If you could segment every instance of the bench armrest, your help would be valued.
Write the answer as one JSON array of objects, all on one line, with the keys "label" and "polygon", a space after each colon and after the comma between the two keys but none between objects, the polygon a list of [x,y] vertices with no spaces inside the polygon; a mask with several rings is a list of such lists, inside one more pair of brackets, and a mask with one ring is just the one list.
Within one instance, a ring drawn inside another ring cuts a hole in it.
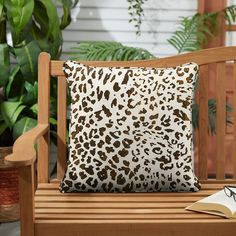
[{"label": "bench armrest", "polygon": [[49,125],[47,124],[39,124],[34,128],[25,133],[16,140],[13,146],[13,153],[5,157],[5,161],[8,165],[13,166],[19,167],[22,166],[27,166],[33,164],[36,159],[35,143],[36,143],[38,138],[45,134],[49,129]]}]

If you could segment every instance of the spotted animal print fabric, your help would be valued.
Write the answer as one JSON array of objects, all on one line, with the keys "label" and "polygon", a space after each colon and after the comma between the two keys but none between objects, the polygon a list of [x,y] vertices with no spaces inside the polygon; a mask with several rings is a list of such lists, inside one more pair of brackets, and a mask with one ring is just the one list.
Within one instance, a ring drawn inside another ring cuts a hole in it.
[{"label": "spotted animal print fabric", "polygon": [[192,142],[193,136],[191,112],[194,87],[198,73],[198,65],[192,63],[172,68],[129,68],[113,67],[107,68],[86,66],[72,61],[65,61],[64,69],[71,95],[70,127],[69,134],[70,140],[68,166],[64,177],[59,187],[61,192],[144,192],[167,191],[197,191],[201,188],[199,182],[194,174],[192,166],[193,162],[193,146]]}]

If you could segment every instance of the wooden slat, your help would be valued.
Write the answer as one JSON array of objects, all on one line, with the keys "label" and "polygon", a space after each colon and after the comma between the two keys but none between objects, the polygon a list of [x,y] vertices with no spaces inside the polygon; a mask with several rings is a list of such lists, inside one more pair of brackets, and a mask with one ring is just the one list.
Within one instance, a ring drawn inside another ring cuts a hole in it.
[{"label": "wooden slat", "polygon": [[198,0],[198,13],[202,13],[201,14],[205,12],[205,0]]},{"label": "wooden slat", "polygon": [[[85,219],[75,220],[71,219],[65,220],[66,219],[60,220],[42,220],[38,219],[35,223],[45,224],[43,223],[51,224],[55,223],[59,225],[60,223],[65,224],[66,224],[66,226],[71,223],[75,225],[78,224],[82,223],[87,224],[103,224],[103,227],[106,227],[106,224],[116,223],[116,227],[119,227],[119,224],[123,224],[134,223],[135,225],[143,223],[147,223],[149,224],[154,223],[158,225],[159,224],[163,224],[178,223],[183,225],[184,223],[185,227],[191,225],[193,228],[193,224],[192,226],[191,223],[193,223],[212,224],[222,223],[223,222],[227,224],[227,222],[233,224],[235,229],[236,229],[236,220],[232,220],[224,219],[217,217],[219,218],[211,219],[209,222],[209,219],[191,219],[191,218],[186,221],[184,221],[181,219],[172,219],[174,220],[168,219],[162,219],[164,220],[158,219],[153,220],[147,219],[139,219],[141,220],[135,219],[127,221],[127,219],[114,220],[110,219],[106,220],[91,220]],[[225,234],[226,235],[224,236],[228,235],[230,236],[230,234]],[[192,235],[194,234],[190,234],[188,235]],[[224,234],[220,234],[220,235],[224,235]],[[168,227],[168,225],[165,226]],[[189,224],[185,224],[188,223],[189,223]]]},{"label": "wooden slat", "polygon": [[191,219],[217,219],[218,217],[216,216],[204,214],[197,214],[193,212],[188,211],[187,213],[179,214],[175,213],[169,214],[164,213],[160,214],[152,213],[154,214],[119,214],[121,213],[113,214],[92,214],[94,215],[88,214],[40,214],[40,213],[36,215],[36,220],[39,219],[43,220],[50,219],[89,219],[87,220],[96,219],[100,219],[105,220],[112,219],[116,220],[117,219],[171,219],[189,219],[191,216]]},{"label": "wooden slat", "polygon": [[200,180],[206,180],[207,178],[207,169],[208,149],[208,67],[209,66],[205,65],[200,67],[199,78],[199,137],[199,155],[198,172],[199,170],[198,176]]},{"label": "wooden slat", "polygon": [[56,233],[57,236],[76,236],[80,235],[84,236],[103,235],[115,236],[119,235],[126,236],[141,236],[145,235],[152,236],[180,236],[218,235],[223,235],[221,236],[231,235],[235,232],[236,228],[235,220],[221,219],[192,219],[187,220],[177,219],[149,220],[151,219],[141,220],[122,220],[122,219],[113,221],[111,220],[89,220],[87,219],[78,221],[71,219],[66,221],[62,220],[36,220],[35,231],[37,236],[43,235],[44,236],[50,236]]},{"label": "wooden slat", "polygon": [[[45,124],[49,125],[49,120],[50,98],[50,59],[49,54],[45,53],[41,53],[39,57],[38,66],[38,123],[41,124]],[[51,132],[48,131],[39,139],[38,144],[38,180],[39,183],[47,183],[49,180],[49,162],[50,144],[50,140],[49,133]]]},{"label": "wooden slat", "polygon": [[27,235],[25,236],[34,235],[34,200],[32,197],[34,193],[34,177],[33,179],[34,173],[34,165],[29,165],[31,166],[27,166],[21,167],[19,169],[19,182],[20,190],[19,194],[20,206],[20,216],[21,222],[20,220],[21,228],[21,235]]},{"label": "wooden slat", "polygon": [[58,102],[57,109],[58,113],[57,118],[57,177],[58,179],[62,179],[64,175],[66,166],[66,102],[67,90],[65,77],[59,75],[58,80]]},{"label": "wooden slat", "polygon": [[[135,209],[129,208],[125,209],[119,208],[105,208],[101,209],[97,208],[92,209],[84,208],[36,208],[35,210],[35,214],[43,213],[45,214],[49,214],[53,213],[54,214],[58,213],[63,214],[112,214],[118,213],[123,214],[150,214],[154,213],[159,214],[168,213],[183,214],[187,212],[185,211],[188,211],[183,208],[159,208],[141,209],[139,208]],[[190,204],[186,205],[187,206]]]},{"label": "wooden slat", "polygon": [[234,61],[233,68],[233,94],[234,92],[233,101],[233,144],[232,142],[233,148],[232,158],[233,174],[233,178],[236,179],[236,61]]},{"label": "wooden slat", "polygon": [[225,134],[226,124],[225,126],[226,120],[226,103],[225,76],[226,71],[225,67],[225,63],[217,63],[216,87],[217,91],[216,92],[216,99],[217,103],[216,112],[216,152],[217,150],[216,159],[216,178],[220,180],[225,178]]},{"label": "wooden slat", "polygon": [[[201,181],[202,185],[201,186],[201,191],[204,190],[216,189],[216,190],[221,188],[226,184],[236,184],[236,183],[235,179],[234,181],[229,179],[230,180],[211,180]],[[58,190],[60,181],[55,181],[57,182],[49,183],[42,183],[38,184],[38,191],[45,190]],[[124,195],[124,193],[76,193],[77,196],[81,195],[88,194],[88,196],[94,196],[99,195],[97,196],[106,195],[113,195],[115,196]],[[161,194],[159,193],[125,193],[125,195],[135,196],[139,196],[151,194]],[[69,193],[72,194],[74,193]],[[36,193],[37,195],[37,192]]]},{"label": "wooden slat", "polygon": [[[155,202],[156,197],[160,197],[164,198],[166,197],[170,197],[170,193],[146,193],[138,194],[140,193],[126,194],[118,194],[117,197],[115,193],[108,194],[100,194],[104,197],[100,198],[88,198],[89,195],[86,193],[61,193],[57,190],[37,190],[36,194],[35,195],[35,200],[40,202],[41,201],[73,201],[84,202],[99,201],[101,200],[107,202],[121,201],[132,202],[142,201],[147,202]],[[216,192],[216,190],[212,189],[208,190],[202,190],[197,192],[183,193],[171,193],[171,197],[180,198],[187,196],[185,195],[192,196],[201,196],[210,195]],[[100,196],[96,194],[95,194],[95,196]],[[127,196],[129,197],[131,198],[127,198]]]},{"label": "wooden slat", "polygon": [[236,31],[236,25],[226,25],[226,31]]},{"label": "wooden slat", "polygon": [[189,198],[199,196],[201,197],[215,193],[219,189],[223,187],[223,185],[216,185],[214,189],[214,187],[196,192],[182,192],[178,193],[174,192],[168,193],[170,192],[165,192],[143,193],[60,193],[58,189],[52,190],[42,189],[44,190],[37,190],[35,194],[35,200],[40,201],[55,201],[64,201],[93,202],[99,201],[110,202],[136,202],[140,201],[145,202],[153,202],[161,200],[165,202],[166,201],[171,201],[175,198],[177,202],[183,198]]},{"label": "wooden slat", "polygon": [[[130,202],[121,202],[117,201],[111,202],[105,202],[102,197],[99,201],[90,202],[86,203],[85,202],[67,201],[59,201],[52,203],[52,201],[46,202],[40,202],[36,201],[35,203],[36,208],[40,209],[41,208],[47,209],[56,208],[61,208],[65,209],[69,208],[76,209],[80,208],[87,209],[109,209],[138,209],[173,209],[171,208],[179,209],[184,208],[194,202],[194,200],[198,200],[204,197],[194,197],[196,198],[184,199],[186,200],[185,202],[181,201],[174,202],[169,200],[170,201],[163,201],[162,202],[160,198],[158,203],[156,200],[155,202],[146,202],[142,201],[134,202],[128,201]],[[58,205],[59,207],[56,206]]]}]

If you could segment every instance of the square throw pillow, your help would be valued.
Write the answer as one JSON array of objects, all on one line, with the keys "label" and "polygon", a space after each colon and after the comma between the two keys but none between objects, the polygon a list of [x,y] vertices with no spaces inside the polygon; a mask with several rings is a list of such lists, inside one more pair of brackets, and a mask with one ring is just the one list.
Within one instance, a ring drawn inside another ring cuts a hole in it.
[{"label": "square throw pillow", "polygon": [[72,61],[65,61],[64,69],[71,95],[69,159],[67,169],[59,188],[61,192],[144,192],[167,191],[196,191],[200,189],[200,184],[193,171],[193,145],[192,141],[193,137],[191,108],[193,102],[194,86],[198,73],[198,65],[192,63],[170,68],[160,68],[96,67],[88,66]]}]

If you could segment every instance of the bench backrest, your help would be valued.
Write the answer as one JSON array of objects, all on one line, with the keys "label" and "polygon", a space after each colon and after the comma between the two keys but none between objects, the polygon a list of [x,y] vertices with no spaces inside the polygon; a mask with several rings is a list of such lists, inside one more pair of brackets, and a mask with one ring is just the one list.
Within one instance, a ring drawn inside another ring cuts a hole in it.
[{"label": "bench backrest", "polygon": [[[236,47],[223,47],[203,50],[196,52],[184,54],[166,58],[142,61],[102,62],[81,62],[87,65],[100,66],[126,66],[166,67],[170,67],[189,62],[196,62],[200,67],[200,80],[197,95],[197,102],[199,105],[199,128],[195,136],[195,145],[199,148],[195,151],[195,155],[198,160],[196,168],[198,177],[202,180],[208,180],[208,167],[207,169],[208,160],[209,138],[212,134],[209,133],[208,124],[208,99],[215,96],[216,102],[216,130],[215,144],[216,154],[214,158],[215,166],[216,180],[223,180],[226,178],[225,171],[226,149],[225,140],[226,128],[226,100],[228,99],[232,107],[236,107]],[[50,111],[50,78],[58,78],[58,98],[57,117],[58,121],[57,140],[57,177],[59,180],[63,177],[66,164],[66,95],[67,87],[65,77],[62,69],[63,61],[56,61],[50,60],[50,56],[46,53],[41,53],[39,57],[38,74],[39,92],[38,123],[48,124]],[[38,157],[38,182],[43,183],[49,181],[49,158],[50,144],[49,133],[39,140]],[[231,122],[233,123],[231,128],[232,132],[231,136],[232,140],[232,154],[230,159],[232,168],[230,178],[236,179],[236,122]],[[232,121],[236,119],[236,108],[232,113]],[[209,83],[215,88],[215,93],[209,90]],[[231,94],[227,93],[226,85],[230,87]]]}]

